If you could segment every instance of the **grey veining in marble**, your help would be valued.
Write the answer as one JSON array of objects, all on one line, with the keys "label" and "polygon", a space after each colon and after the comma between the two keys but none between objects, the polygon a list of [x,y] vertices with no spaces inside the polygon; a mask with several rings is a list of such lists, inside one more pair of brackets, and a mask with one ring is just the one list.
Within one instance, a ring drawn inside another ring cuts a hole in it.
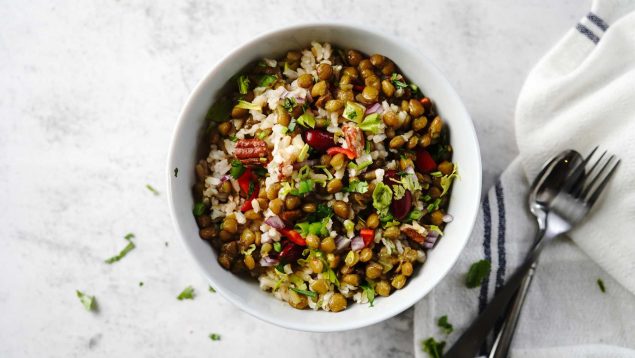
[{"label": "grey veining in marble", "polygon": [[[488,187],[516,154],[513,129],[514,102],[526,74],[536,60],[588,9],[588,1],[559,1],[533,0],[520,2],[461,0],[439,1],[219,1],[120,1],[83,2],[67,1],[0,1],[0,263],[0,357],[114,357],[131,356],[154,357],[295,357],[408,357],[416,348],[412,335],[411,311],[368,328],[341,333],[315,334],[290,331],[266,324],[241,312],[217,294],[207,293],[205,282],[175,237],[163,192],[167,145],[180,107],[199,78],[231,48],[266,30],[303,21],[337,20],[363,24],[400,37],[426,53],[450,79],[472,113],[483,149],[484,187]],[[102,262],[125,246],[123,235],[134,231],[138,247],[120,262],[108,266]],[[77,288],[97,296],[99,313],[85,312],[74,293]],[[194,301],[176,301],[176,295],[190,283],[198,290]],[[163,193],[157,197],[144,188],[147,182]],[[222,334],[222,340],[213,342],[206,336],[213,331]]]}]

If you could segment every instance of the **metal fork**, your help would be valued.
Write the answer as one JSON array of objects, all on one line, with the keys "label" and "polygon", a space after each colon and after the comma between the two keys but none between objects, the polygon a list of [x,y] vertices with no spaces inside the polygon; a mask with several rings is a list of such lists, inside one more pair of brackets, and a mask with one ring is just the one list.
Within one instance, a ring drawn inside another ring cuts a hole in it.
[{"label": "metal fork", "polygon": [[[620,164],[620,160],[614,155],[610,155],[609,159],[603,160],[607,153],[605,151],[587,172],[585,166],[590,162],[597,148],[597,146],[587,158],[574,168],[565,181],[563,188],[555,197],[550,210],[547,214],[547,225],[543,235],[536,243],[523,262],[479,316],[443,357],[462,357],[471,358],[476,356],[481,345],[499,318],[505,311],[525,276],[531,269],[545,245],[551,240],[569,231],[576,225],[588,214]],[[511,335],[505,351],[501,351],[500,357],[506,356],[511,340]]]}]

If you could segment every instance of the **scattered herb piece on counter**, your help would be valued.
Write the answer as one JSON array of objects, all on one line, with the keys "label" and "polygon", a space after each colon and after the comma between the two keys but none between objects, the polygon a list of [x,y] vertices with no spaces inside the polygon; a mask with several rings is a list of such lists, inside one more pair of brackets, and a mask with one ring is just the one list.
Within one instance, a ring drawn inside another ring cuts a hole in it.
[{"label": "scattered herb piece on counter", "polygon": [[445,341],[438,342],[432,337],[429,338],[421,342],[422,348],[424,352],[428,353],[429,357],[434,358],[440,358],[443,356],[443,352],[445,345]]},{"label": "scattered herb piece on counter", "polygon": [[149,184],[146,184],[146,188],[155,195],[158,196],[160,194],[158,190],[157,190]]},{"label": "scattered herb piece on counter", "polygon": [[216,291],[210,284],[208,289],[210,293],[216,293]]},{"label": "scattered herb piece on counter", "polygon": [[177,297],[178,300],[190,299],[190,300],[194,298],[194,288],[191,286],[189,286],[185,288]]},{"label": "scattered herb piece on counter", "polygon": [[444,315],[439,318],[437,322],[438,327],[447,335],[448,335],[453,332],[453,325],[448,322],[448,318],[447,315]]},{"label": "scattered herb piece on counter", "polygon": [[178,168],[175,168],[174,171],[174,176],[177,177],[178,177]]},{"label": "scattered herb piece on counter", "polygon": [[94,311],[96,308],[96,304],[95,297],[93,296],[88,295],[78,290],[76,290],[76,294],[80,301],[82,303],[86,310],[90,311]]},{"label": "scattered herb piece on counter", "polygon": [[168,247],[169,245],[170,244],[166,241],[167,242],[164,242],[165,247]]},{"label": "scattered herb piece on counter", "polygon": [[139,287],[140,287],[144,286],[144,282],[140,281],[142,282],[139,282]]},{"label": "scattered herb piece on counter", "polygon": [[128,241],[128,243],[124,248],[118,255],[112,257],[105,260],[106,263],[111,264],[120,260],[124,257],[132,250],[135,248],[135,244],[132,242],[132,238],[136,237],[131,233],[129,233],[123,238]]},{"label": "scattered herb piece on counter", "polygon": [[474,288],[480,286],[483,280],[489,275],[491,268],[491,262],[488,260],[481,260],[472,264],[466,276],[466,286],[469,288]]},{"label": "scattered herb piece on counter", "polygon": [[603,280],[599,278],[597,279],[597,283],[601,292],[604,293],[606,292],[605,286]]},{"label": "scattered herb piece on counter", "polygon": [[219,341],[221,338],[220,334],[214,333],[213,333],[209,335],[209,338],[213,341]]}]

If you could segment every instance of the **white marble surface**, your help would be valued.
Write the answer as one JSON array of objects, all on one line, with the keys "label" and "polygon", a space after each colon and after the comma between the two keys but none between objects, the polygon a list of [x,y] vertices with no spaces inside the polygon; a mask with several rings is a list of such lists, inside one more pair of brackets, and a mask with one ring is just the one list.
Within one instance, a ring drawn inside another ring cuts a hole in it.
[{"label": "white marble surface", "polygon": [[[336,334],[317,334],[289,331],[259,321],[237,310],[219,295],[207,293],[205,281],[188,258],[172,228],[163,191],[167,146],[180,106],[199,78],[228,50],[265,30],[302,21],[337,20],[368,25],[403,38],[425,52],[448,76],[472,113],[482,146],[485,184],[487,188],[516,154],[512,119],[516,97],[526,73],[542,54],[588,10],[589,1],[396,1],[356,1],[194,1],[164,2],[141,0],[97,2],[57,1],[0,1],[0,204],[0,263],[0,357],[120,357],[125,356],[170,357],[298,356],[407,357],[415,348],[410,312],[368,328]],[[115,265],[104,265],[103,260],[122,249],[126,232],[135,232],[137,249]],[[76,288],[97,295],[99,313],[86,313],[74,295]],[[194,301],[176,301],[176,294],[191,283],[199,293]],[[222,340],[214,343],[206,337],[211,331],[222,334]],[[163,193],[156,197],[143,187],[147,182]]]}]

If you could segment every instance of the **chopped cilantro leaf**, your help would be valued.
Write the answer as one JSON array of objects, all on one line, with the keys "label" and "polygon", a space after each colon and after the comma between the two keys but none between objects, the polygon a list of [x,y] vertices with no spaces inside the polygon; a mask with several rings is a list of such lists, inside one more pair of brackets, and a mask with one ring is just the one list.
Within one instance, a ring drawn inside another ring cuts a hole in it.
[{"label": "chopped cilantro leaf", "polygon": [[218,341],[222,338],[221,337],[220,335],[216,333],[213,333],[209,335],[209,338],[213,341]]},{"label": "chopped cilantro leaf", "polygon": [[603,280],[598,278],[597,281],[598,286],[602,293],[605,293],[606,291],[605,286]]},{"label": "chopped cilantro leaf", "polygon": [[146,184],[146,188],[155,195],[158,196],[160,194],[158,190],[157,190],[149,184]]},{"label": "chopped cilantro leaf", "polygon": [[127,255],[127,253],[134,249],[135,245],[131,240],[134,236],[134,234],[130,233],[123,238],[128,241],[128,243],[124,248],[118,255],[112,257],[105,260],[106,263],[111,264],[118,261]]},{"label": "chopped cilantro leaf", "polygon": [[193,210],[193,214],[196,216],[200,216],[204,214],[205,210],[205,205],[201,202],[197,202],[194,207]]},{"label": "chopped cilantro leaf", "polygon": [[290,287],[289,289],[299,294],[301,294],[312,298],[316,298],[317,297],[317,293],[311,291],[298,289],[293,287]]},{"label": "chopped cilantro leaf", "polygon": [[445,341],[438,342],[432,337],[431,337],[421,342],[422,348],[424,352],[428,353],[429,357],[434,358],[442,358],[445,345]]},{"label": "chopped cilantro leaf", "polygon": [[291,112],[296,105],[297,103],[294,97],[286,97],[282,105],[284,109],[288,112]]},{"label": "chopped cilantro leaf", "polygon": [[76,294],[80,301],[82,303],[86,310],[90,311],[94,311],[96,308],[96,303],[95,298],[94,296],[90,296],[78,290],[76,290]]},{"label": "chopped cilantro leaf", "polygon": [[400,80],[400,76],[396,73],[393,73],[391,77],[391,81],[395,86],[398,89],[402,89],[408,87],[408,85],[404,82]]},{"label": "chopped cilantro leaf", "polygon": [[228,137],[230,141],[235,142],[239,141],[238,140],[238,137],[234,134],[233,134]]},{"label": "chopped cilantro leaf", "polygon": [[175,168],[174,171],[174,176],[177,177],[178,177],[178,168]]},{"label": "chopped cilantro leaf", "polygon": [[210,293],[216,293],[216,291],[210,284],[208,289]]},{"label": "chopped cilantro leaf", "polygon": [[488,260],[481,260],[472,264],[466,276],[466,286],[469,288],[474,288],[480,286],[483,280],[489,275],[491,268],[491,262]]},{"label": "chopped cilantro leaf", "polygon": [[453,325],[448,322],[448,318],[447,315],[444,315],[439,318],[437,322],[438,327],[442,329],[443,332],[447,335],[449,335],[453,330]]},{"label": "chopped cilantro leaf", "polygon": [[244,165],[238,160],[233,160],[231,164],[230,174],[234,179],[238,179],[243,174],[246,169]]},{"label": "chopped cilantro leaf", "polygon": [[140,283],[139,281],[139,287],[142,287],[144,284],[145,283],[141,281]]},{"label": "chopped cilantro leaf", "polygon": [[250,82],[246,75],[242,75],[237,79],[239,92],[241,94],[247,94],[249,87]]},{"label": "chopped cilantro leaf", "polygon": [[194,298],[194,288],[191,286],[187,286],[177,297],[178,300],[190,299],[190,300]]}]

